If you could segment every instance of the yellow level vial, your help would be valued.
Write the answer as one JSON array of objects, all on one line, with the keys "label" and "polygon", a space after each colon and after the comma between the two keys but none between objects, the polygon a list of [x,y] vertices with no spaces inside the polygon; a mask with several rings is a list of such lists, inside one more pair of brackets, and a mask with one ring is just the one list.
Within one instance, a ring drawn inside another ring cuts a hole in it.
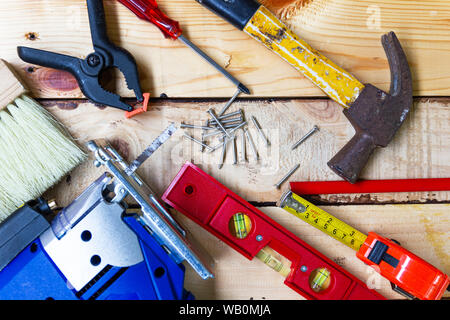
[{"label": "yellow level vial", "polygon": [[289,191],[281,197],[280,207],[332,237],[337,240],[348,246],[356,251],[358,251],[367,238],[367,236],[359,231],[321,209],[304,199],[290,191]]}]

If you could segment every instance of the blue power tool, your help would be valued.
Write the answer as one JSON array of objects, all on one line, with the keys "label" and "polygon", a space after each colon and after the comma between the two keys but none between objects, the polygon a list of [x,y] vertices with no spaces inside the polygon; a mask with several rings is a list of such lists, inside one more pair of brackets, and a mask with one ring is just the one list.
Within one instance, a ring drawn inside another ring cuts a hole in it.
[{"label": "blue power tool", "polygon": [[[42,200],[24,205],[0,225],[0,300],[40,300],[44,299],[67,300],[77,299],[82,300],[108,299],[113,300],[185,300],[194,299],[193,295],[184,288],[185,266],[181,263],[186,260],[203,279],[214,277],[188,243],[186,231],[173,219],[156,198],[151,190],[134,171],[172,134],[175,128],[171,125],[130,167],[110,145],[102,141],[90,141],[87,146],[96,155],[95,166],[104,165],[108,170],[82,193],[77,199],[51,219],[52,211]],[[132,209],[125,200],[128,195],[139,205]]]}]

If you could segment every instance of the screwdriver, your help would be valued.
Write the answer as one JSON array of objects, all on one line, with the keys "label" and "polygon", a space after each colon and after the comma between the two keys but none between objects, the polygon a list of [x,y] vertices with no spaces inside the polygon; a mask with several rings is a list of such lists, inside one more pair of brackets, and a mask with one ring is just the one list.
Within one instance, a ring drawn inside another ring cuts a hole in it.
[{"label": "screwdriver", "polygon": [[154,0],[117,0],[124,5],[134,13],[141,19],[151,22],[158,27],[166,38],[171,38],[174,40],[178,39],[193,50],[202,57],[210,64],[237,86],[238,90],[246,94],[250,94],[250,90],[229,73],[228,72],[188,39],[182,35],[182,30],[178,22],[171,19],[160,10],[156,1]]}]

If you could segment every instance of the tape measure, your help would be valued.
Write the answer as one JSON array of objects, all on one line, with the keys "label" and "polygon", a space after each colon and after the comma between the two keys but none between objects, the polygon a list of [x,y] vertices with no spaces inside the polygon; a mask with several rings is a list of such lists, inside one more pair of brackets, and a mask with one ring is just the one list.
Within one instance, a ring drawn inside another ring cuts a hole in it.
[{"label": "tape measure", "polygon": [[[416,298],[426,300],[439,300],[449,286],[450,281],[447,275],[422,259],[400,246],[397,241],[384,238],[371,231],[366,235],[302,198],[291,191],[287,191],[280,200],[280,207],[328,235],[353,249],[357,252],[356,256],[365,263],[373,268],[384,277],[390,281],[395,291],[409,298]],[[323,272],[318,280],[321,284],[321,278],[326,279]]]},{"label": "tape measure", "polygon": [[285,193],[280,202],[280,207],[318,229],[356,251],[358,252],[368,236],[340,220],[290,191]]}]

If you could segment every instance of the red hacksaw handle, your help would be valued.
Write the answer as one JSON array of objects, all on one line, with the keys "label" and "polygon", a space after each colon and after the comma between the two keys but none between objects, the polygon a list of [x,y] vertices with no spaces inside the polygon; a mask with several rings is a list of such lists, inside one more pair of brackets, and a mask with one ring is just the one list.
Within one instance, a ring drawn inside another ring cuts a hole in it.
[{"label": "red hacksaw handle", "polygon": [[154,0],[117,0],[124,5],[137,15],[139,18],[150,22],[157,26],[162,32],[166,38],[171,38],[175,40],[183,33],[177,21],[171,19],[167,16],[158,8],[158,3]]},{"label": "red hacksaw handle", "polygon": [[[334,300],[372,300],[385,299],[382,295],[370,289],[361,281],[274,221],[268,217],[262,212],[231,191],[191,163],[187,163],[182,168],[162,197],[165,202],[197,223],[246,257],[251,260],[264,248],[268,246],[291,261],[291,271],[285,281],[286,285],[307,299]],[[251,229],[246,238],[240,240],[231,234],[229,227],[230,221],[237,212],[247,215],[251,222]],[[312,272],[321,268],[327,268],[331,273],[331,279],[329,287],[321,292],[316,292],[310,287],[309,278]]]},{"label": "red hacksaw handle", "polygon": [[301,195],[330,194],[357,193],[375,193],[398,192],[409,192],[432,191],[446,191],[450,190],[450,178],[432,178],[430,179],[404,179],[382,180],[362,180],[352,184],[346,181],[325,181],[303,182],[291,182],[290,185],[292,192]]}]

